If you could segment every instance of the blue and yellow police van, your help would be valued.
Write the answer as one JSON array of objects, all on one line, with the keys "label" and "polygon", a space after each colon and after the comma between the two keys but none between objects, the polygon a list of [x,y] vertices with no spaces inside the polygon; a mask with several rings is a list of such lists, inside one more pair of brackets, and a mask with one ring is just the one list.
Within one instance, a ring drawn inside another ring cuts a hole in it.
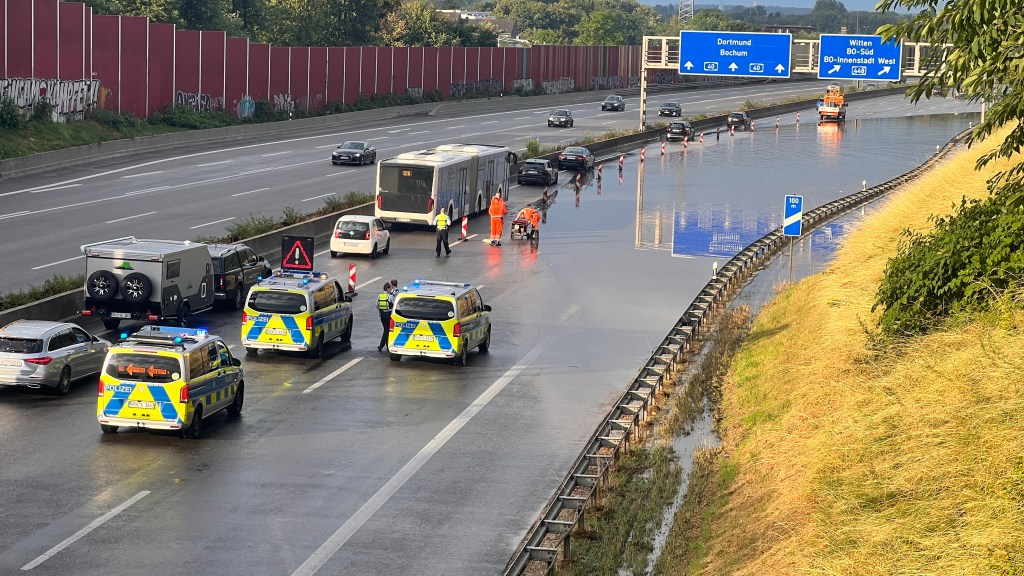
[{"label": "blue and yellow police van", "polygon": [[391,361],[398,361],[404,356],[452,359],[454,364],[462,366],[466,364],[468,351],[477,347],[482,354],[488,352],[491,337],[490,306],[485,304],[478,290],[468,283],[459,283],[432,281],[418,281],[403,287],[396,297],[391,317],[388,349]]},{"label": "blue and yellow police van", "polygon": [[234,357],[222,339],[201,329],[147,325],[133,335],[123,334],[121,341],[109,348],[100,377],[98,395],[97,418],[104,433],[114,433],[121,427],[158,430],[180,430],[184,438],[195,438],[200,435],[203,419],[223,409],[235,417],[241,412],[244,396],[244,379],[240,361]]},{"label": "blue and yellow police van", "polygon": [[337,279],[320,272],[285,272],[261,279],[249,290],[243,312],[241,334],[242,345],[249,354],[256,354],[260,349],[304,352],[317,359],[323,355],[324,343],[336,338],[346,341],[351,339],[353,318],[350,298]]}]

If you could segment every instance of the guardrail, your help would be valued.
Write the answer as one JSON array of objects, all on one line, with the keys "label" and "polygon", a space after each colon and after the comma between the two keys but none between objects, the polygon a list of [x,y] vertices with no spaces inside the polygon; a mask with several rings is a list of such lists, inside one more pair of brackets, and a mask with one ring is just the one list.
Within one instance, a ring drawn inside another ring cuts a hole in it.
[{"label": "guardrail", "polygon": [[[504,572],[505,576],[551,574],[559,559],[569,557],[572,532],[577,527],[584,528],[586,509],[596,501],[600,487],[607,485],[612,466],[631,444],[643,440],[643,430],[656,397],[670,379],[676,377],[692,351],[697,352],[703,333],[709,330],[712,317],[758,269],[759,265],[771,258],[783,247],[786,238],[781,226],[750,244],[729,260],[697,295],[645,364],[595,432],[510,560]],[[914,179],[947,155],[971,130],[967,130],[957,135],[920,166],[887,182],[828,203],[804,213],[804,221],[807,232]]]}]

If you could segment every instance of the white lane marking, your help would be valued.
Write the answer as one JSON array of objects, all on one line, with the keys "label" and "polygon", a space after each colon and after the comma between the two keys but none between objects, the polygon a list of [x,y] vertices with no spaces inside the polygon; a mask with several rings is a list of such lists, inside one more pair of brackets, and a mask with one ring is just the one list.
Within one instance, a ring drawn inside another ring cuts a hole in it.
[{"label": "white lane marking", "polygon": [[410,128],[399,128],[401,129],[391,130],[386,131],[390,134],[394,134],[399,132],[406,131],[410,130]]},{"label": "white lane marking", "polygon": [[123,179],[135,178],[140,177],[159,174],[163,173],[163,171],[151,171],[153,172],[148,172],[137,174],[130,175],[126,175],[121,177]]},{"label": "white lane marking", "polygon": [[55,186],[47,188],[32,191],[32,193],[39,193],[51,191],[76,187],[82,184],[66,184],[68,185]]},{"label": "white lane marking", "polygon": [[337,194],[333,192],[329,193],[300,200],[303,202],[305,202],[330,196]]},{"label": "white lane marking", "polygon": [[122,196],[126,197],[144,194],[150,192],[163,190],[171,188],[168,186],[161,186],[155,188],[145,189],[126,193]]},{"label": "white lane marking", "polygon": [[[535,359],[554,339],[558,332],[550,334],[525,355],[519,362],[508,370],[429,442],[390,479],[336,531],[301,565],[293,572],[291,576],[311,576],[317,572],[406,482],[463,427],[492,400]],[[563,318],[577,313],[574,305]]]},{"label": "white lane marking", "polygon": [[52,557],[68,546],[72,544],[103,524],[152,492],[144,489],[128,500],[102,516],[98,518],[68,538],[61,542],[21,568],[24,571],[30,570]]},{"label": "white lane marking", "polygon": [[305,394],[314,391],[325,383],[331,380],[363,359],[363,357],[356,357],[327,376],[310,386],[301,393]]},{"label": "white lane marking", "polygon": [[612,124],[613,124],[617,121],[609,121],[607,122],[606,122],[601,123],[605,125]]},{"label": "white lane marking", "polygon": [[430,131],[418,131],[416,132],[411,132],[407,135],[415,135],[427,133]]},{"label": "white lane marking", "polygon": [[236,219],[236,217],[230,217],[219,220],[198,225],[189,227],[191,229],[195,229],[216,224],[225,222]]},{"label": "white lane marking", "polygon": [[349,169],[351,170],[340,171],[342,172],[336,172],[329,174],[328,174],[324,177],[328,178],[337,176],[351,173],[356,171],[353,169]]},{"label": "white lane marking", "polygon": [[[463,125],[459,125],[455,126],[452,126],[445,128],[450,130],[455,129],[460,129],[466,127]],[[411,134],[409,135],[423,133],[421,132],[417,132],[415,133],[409,133]]]},{"label": "white lane marking", "polygon": [[282,151],[278,152],[276,152],[264,154],[259,155],[262,157],[269,157],[286,154],[292,153],[292,151]]},{"label": "white lane marking", "polygon": [[110,224],[128,220],[130,219],[142,217],[158,213],[156,211],[146,212],[147,213],[138,214],[122,218],[106,221],[105,224]]},{"label": "white lane marking", "polygon": [[232,160],[226,160],[222,161],[214,162],[199,164],[196,166],[200,167],[204,167],[211,166],[220,165],[232,162]]},{"label": "white lane marking", "polygon": [[258,189],[240,193],[232,194],[232,197],[235,197],[263,191],[270,189],[268,188],[260,188]]},{"label": "white lane marking", "polygon": [[327,144],[329,145],[317,146],[314,148],[318,149],[322,149],[335,147],[338,145],[334,144]]},{"label": "white lane marking", "polygon": [[477,289],[481,289],[485,287],[487,285],[485,284],[481,284],[477,286]]},{"label": "white lane marking", "polygon": [[18,212],[0,215],[0,220],[4,219],[17,217],[19,216],[31,214],[28,210],[23,210]]},{"label": "white lane marking", "polygon": [[44,268],[61,264],[73,261],[79,259],[84,258],[84,255],[80,255],[74,257],[42,265],[32,268],[32,270],[38,270]]},{"label": "white lane marking", "polygon": [[479,124],[483,125],[496,123],[500,122],[498,120],[495,120],[491,121],[482,122]]},{"label": "white lane marking", "polygon": [[521,117],[513,118],[513,120],[525,120],[530,119],[532,118],[528,116],[526,117]]},{"label": "white lane marking", "polygon": [[362,288],[370,284],[378,281],[383,278],[380,275],[369,280],[355,286],[357,290]]}]

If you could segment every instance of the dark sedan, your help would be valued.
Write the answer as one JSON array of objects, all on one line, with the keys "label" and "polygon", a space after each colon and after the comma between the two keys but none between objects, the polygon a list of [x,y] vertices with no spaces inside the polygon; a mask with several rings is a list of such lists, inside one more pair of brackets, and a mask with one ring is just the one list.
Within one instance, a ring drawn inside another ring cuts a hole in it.
[{"label": "dark sedan", "polygon": [[563,170],[570,169],[581,171],[585,171],[593,168],[595,161],[595,156],[585,147],[574,146],[576,147],[568,147],[558,156],[558,168]]},{"label": "dark sedan", "polygon": [[677,102],[667,102],[662,104],[658,112],[659,116],[681,117],[682,113],[681,105]]},{"label": "dark sedan", "polygon": [[573,127],[574,121],[571,111],[567,109],[556,109],[551,112],[548,118],[548,127],[558,126],[563,127]]},{"label": "dark sedan", "polygon": [[370,143],[361,141],[346,141],[335,149],[331,158],[333,164],[357,164],[361,165],[374,163],[377,157],[377,153],[375,148]]},{"label": "dark sedan", "polygon": [[550,185],[558,182],[558,170],[550,161],[542,159],[529,159],[522,163],[517,175],[517,183],[522,184],[533,183],[543,185]]}]

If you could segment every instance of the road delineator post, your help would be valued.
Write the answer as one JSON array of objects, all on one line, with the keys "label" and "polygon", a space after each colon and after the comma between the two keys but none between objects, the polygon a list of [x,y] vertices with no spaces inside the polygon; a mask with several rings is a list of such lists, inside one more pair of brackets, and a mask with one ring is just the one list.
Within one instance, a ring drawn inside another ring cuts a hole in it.
[{"label": "road delineator post", "polygon": [[660,149],[661,153],[661,157],[665,155],[666,143],[662,141]]},{"label": "road delineator post", "polygon": [[597,168],[596,175],[596,180],[600,182],[602,178],[602,174],[603,164],[599,164]]},{"label": "road delineator post", "polygon": [[775,126],[777,130],[780,128],[780,116],[777,116],[775,122]]},{"label": "road delineator post", "polygon": [[735,132],[735,126],[730,126],[729,129],[730,132],[730,136],[734,136]]},{"label": "road delineator post", "polygon": [[643,163],[645,159],[645,149],[641,149],[640,156],[640,163]]},{"label": "road delineator post", "polygon": [[464,242],[468,240],[468,216],[463,216],[461,220],[461,235],[460,240]]},{"label": "road delineator post", "polygon": [[701,132],[699,138],[699,143],[703,144],[704,142],[704,132]]},{"label": "road delineator post", "polygon": [[348,294],[351,296],[357,296],[356,287],[356,264],[349,264],[348,283]]}]

